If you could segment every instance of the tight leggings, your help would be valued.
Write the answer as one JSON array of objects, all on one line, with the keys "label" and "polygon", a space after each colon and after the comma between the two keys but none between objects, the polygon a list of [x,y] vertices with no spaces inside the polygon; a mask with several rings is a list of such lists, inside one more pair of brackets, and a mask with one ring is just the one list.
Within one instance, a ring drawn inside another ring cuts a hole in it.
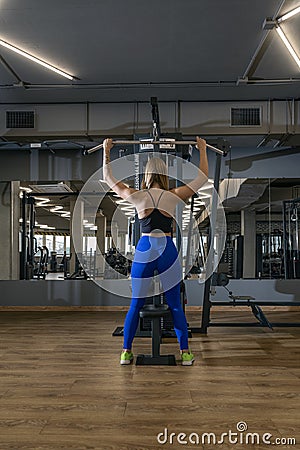
[{"label": "tight leggings", "polygon": [[154,271],[157,270],[161,281],[167,303],[172,313],[174,328],[181,350],[188,349],[188,332],[186,319],[180,301],[180,291],[181,267],[178,258],[177,250],[170,236],[157,237],[149,236],[142,236],[137,245],[134,259],[131,270],[132,286],[132,298],[130,308],[125,319],[124,330],[124,349],[131,349],[133,340],[136,332],[139,321],[139,313],[145,302],[151,288],[153,280]]}]

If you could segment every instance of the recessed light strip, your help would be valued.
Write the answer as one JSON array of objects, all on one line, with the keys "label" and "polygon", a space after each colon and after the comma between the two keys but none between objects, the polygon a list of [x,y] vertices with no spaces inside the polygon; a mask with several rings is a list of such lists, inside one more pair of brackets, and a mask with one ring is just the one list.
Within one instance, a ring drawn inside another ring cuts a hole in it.
[{"label": "recessed light strip", "polygon": [[290,43],[284,33],[280,27],[279,25],[276,29],[277,32],[280,37],[288,50],[295,61],[299,67],[300,69],[300,60],[298,56]]},{"label": "recessed light strip", "polygon": [[23,56],[30,60],[43,66],[48,69],[53,71],[62,76],[70,80],[74,80],[74,77],[49,64],[45,62],[14,46],[0,39],[0,45],[9,49],[10,50],[14,51],[14,52]]},{"label": "recessed light strip", "polygon": [[299,13],[300,13],[300,6],[298,6],[298,7],[289,12],[285,14],[281,17],[277,19],[277,22],[280,23]]}]

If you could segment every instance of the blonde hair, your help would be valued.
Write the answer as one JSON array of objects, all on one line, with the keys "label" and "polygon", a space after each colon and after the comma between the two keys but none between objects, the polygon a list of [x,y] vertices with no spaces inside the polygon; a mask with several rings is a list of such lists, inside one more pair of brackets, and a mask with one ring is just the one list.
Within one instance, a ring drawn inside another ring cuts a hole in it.
[{"label": "blonde hair", "polygon": [[154,183],[158,183],[162,189],[169,190],[169,182],[167,172],[167,167],[165,163],[162,159],[157,157],[152,157],[154,158],[149,159],[146,165],[143,179],[142,184],[142,189],[148,189],[152,187]]}]

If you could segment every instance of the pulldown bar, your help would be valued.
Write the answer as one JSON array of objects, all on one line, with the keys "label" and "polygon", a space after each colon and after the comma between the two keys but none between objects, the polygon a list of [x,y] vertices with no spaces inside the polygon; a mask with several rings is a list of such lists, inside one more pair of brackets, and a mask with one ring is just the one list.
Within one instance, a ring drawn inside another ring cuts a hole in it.
[{"label": "pulldown bar", "polygon": [[[132,144],[141,145],[151,144],[156,145],[164,145],[168,144],[173,145],[197,145],[197,141],[183,141],[161,140],[163,141],[147,140],[113,140],[113,144],[118,145],[128,145]],[[227,152],[219,149],[211,145],[207,144],[206,145],[207,147],[214,152],[223,156],[226,156]],[[90,154],[102,148],[103,148],[103,143],[102,143],[85,151],[86,154]]]}]

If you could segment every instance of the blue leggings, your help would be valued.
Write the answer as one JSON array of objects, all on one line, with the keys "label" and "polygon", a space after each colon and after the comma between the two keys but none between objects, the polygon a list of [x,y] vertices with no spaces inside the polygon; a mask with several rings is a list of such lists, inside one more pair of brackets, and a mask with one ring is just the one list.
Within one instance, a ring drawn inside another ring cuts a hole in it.
[{"label": "blue leggings", "polygon": [[142,236],[137,245],[134,259],[131,270],[132,286],[132,298],[130,308],[125,319],[124,330],[124,349],[131,349],[133,340],[139,323],[139,312],[145,303],[146,297],[152,295],[151,288],[153,285],[153,280],[154,270],[158,271],[167,303],[172,313],[174,328],[181,350],[188,349],[188,335],[187,322],[180,301],[180,283],[182,276],[181,267],[178,258],[177,250],[170,236],[157,237],[149,236]]}]

